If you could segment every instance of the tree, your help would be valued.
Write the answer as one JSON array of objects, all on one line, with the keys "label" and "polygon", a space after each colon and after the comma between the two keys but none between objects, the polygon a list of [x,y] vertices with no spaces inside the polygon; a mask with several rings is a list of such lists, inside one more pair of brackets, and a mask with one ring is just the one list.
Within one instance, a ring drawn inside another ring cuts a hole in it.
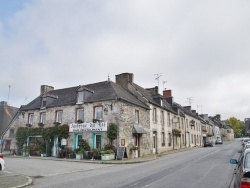
[{"label": "tree", "polygon": [[110,124],[107,131],[107,137],[108,137],[110,141],[110,145],[113,145],[113,139],[114,141],[117,137],[117,125],[113,124]]},{"label": "tree", "polygon": [[236,135],[236,137],[241,137],[242,134],[244,134],[244,122],[239,120],[236,118],[234,117],[230,117],[232,118],[227,119],[225,122],[233,128],[234,132]]}]

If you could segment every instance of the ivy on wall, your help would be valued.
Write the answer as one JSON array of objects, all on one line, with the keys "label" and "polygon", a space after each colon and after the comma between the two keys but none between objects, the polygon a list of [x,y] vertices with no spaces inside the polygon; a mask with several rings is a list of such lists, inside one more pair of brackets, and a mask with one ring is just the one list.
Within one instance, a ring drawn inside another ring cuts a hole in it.
[{"label": "ivy on wall", "polygon": [[58,136],[59,139],[64,138],[68,139],[67,138],[69,137],[69,126],[66,124],[65,124],[61,126],[56,126],[44,128],[42,127],[33,128],[23,127],[19,127],[16,134],[16,143],[18,148],[21,149],[26,142],[27,142],[27,138],[30,136],[36,136],[41,135],[44,140],[44,141],[48,143],[54,136]]}]

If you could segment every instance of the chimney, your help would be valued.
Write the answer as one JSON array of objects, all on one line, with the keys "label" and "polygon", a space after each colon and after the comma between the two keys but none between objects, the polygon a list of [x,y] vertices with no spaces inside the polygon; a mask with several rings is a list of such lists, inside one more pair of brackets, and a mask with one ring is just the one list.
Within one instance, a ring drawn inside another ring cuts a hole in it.
[{"label": "chimney", "polygon": [[131,73],[121,73],[123,74],[116,75],[116,84],[117,84],[127,89],[128,89],[129,84],[132,84],[134,81],[134,75]]},{"label": "chimney", "polygon": [[191,107],[192,106],[184,106],[183,108],[186,110],[190,111],[191,112],[192,112]]},{"label": "chimney", "polygon": [[0,106],[7,106],[7,102],[5,101],[1,101],[0,104]]},{"label": "chimney", "polygon": [[208,120],[208,114],[201,114],[200,117],[201,117],[205,120]]},{"label": "chimney", "polygon": [[172,91],[170,90],[164,90],[163,93],[163,97],[172,97]]},{"label": "chimney", "polygon": [[54,90],[54,87],[46,85],[41,85],[40,94],[43,94],[48,92]]}]

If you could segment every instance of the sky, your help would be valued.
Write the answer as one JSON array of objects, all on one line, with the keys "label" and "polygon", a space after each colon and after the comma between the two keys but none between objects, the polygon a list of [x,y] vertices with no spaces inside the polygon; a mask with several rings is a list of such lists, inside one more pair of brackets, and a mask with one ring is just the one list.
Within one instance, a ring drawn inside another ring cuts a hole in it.
[{"label": "sky", "polygon": [[250,21],[250,0],[206,0],[202,1],[194,0],[103,0],[0,0],[0,101],[7,101],[9,105],[17,107],[27,104],[40,95],[40,85],[49,85],[58,89],[100,82],[110,79],[115,82],[115,75],[123,73],[133,73],[135,83],[145,88],[159,87],[160,95],[164,89],[171,89],[174,101],[183,106],[190,106],[200,114],[208,114],[210,117],[220,113],[222,121],[234,117],[242,121],[250,116],[250,62]]}]

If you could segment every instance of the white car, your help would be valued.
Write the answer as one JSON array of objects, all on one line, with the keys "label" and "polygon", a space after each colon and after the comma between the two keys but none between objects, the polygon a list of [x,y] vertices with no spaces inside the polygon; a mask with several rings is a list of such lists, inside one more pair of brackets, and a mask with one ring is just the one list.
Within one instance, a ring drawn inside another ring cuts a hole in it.
[{"label": "white car", "polygon": [[5,166],[5,161],[3,160],[3,156],[0,152],[0,171],[4,170]]}]

